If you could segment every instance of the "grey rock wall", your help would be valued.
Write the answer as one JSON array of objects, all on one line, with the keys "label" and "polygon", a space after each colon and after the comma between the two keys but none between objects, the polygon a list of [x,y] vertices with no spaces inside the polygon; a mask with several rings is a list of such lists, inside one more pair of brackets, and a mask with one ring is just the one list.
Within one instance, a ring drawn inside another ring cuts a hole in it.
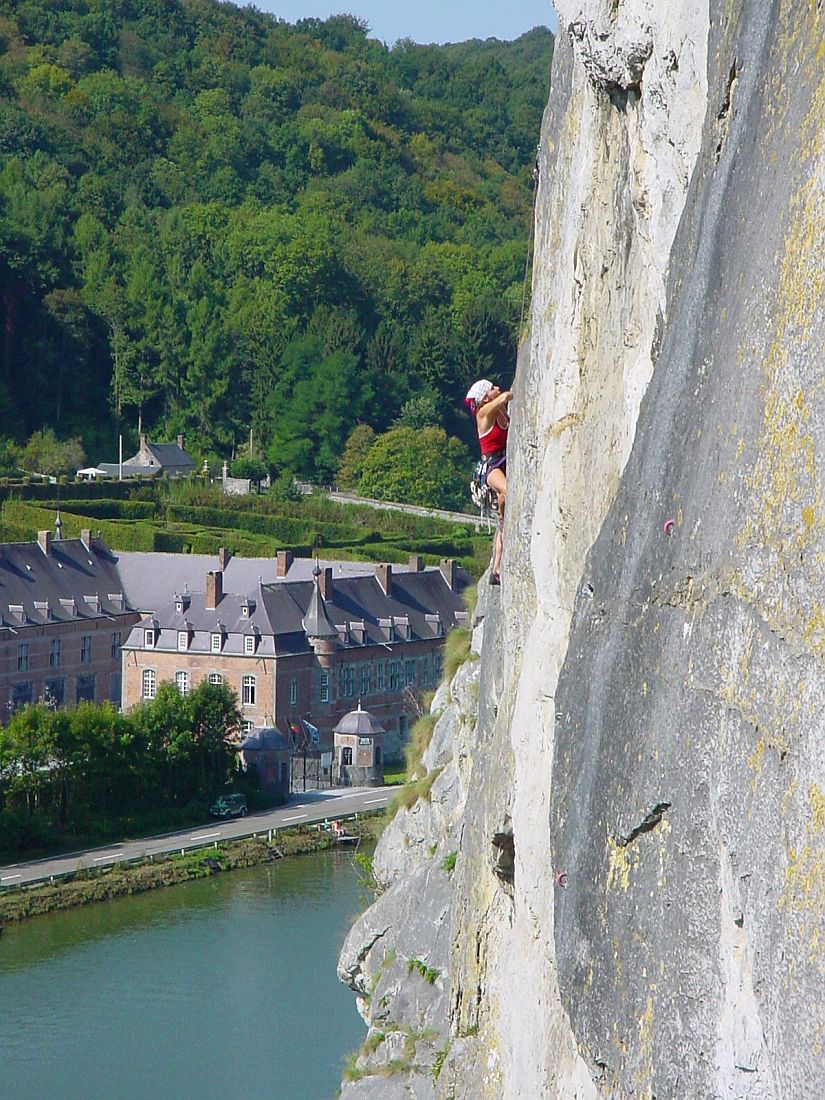
[{"label": "grey rock wall", "polygon": [[825,1096],[825,849],[825,745],[822,600],[823,524],[820,465],[825,454],[825,147],[825,18],[815,4],[717,4],[709,69],[711,102],[700,159],[671,259],[669,307],[659,360],[641,409],[634,446],[611,511],[587,560],[558,691],[550,815],[554,864],[568,870],[568,888],[557,896],[555,935],[560,990],[578,1042],[606,1095],[776,1097]]},{"label": "grey rock wall", "polygon": [[[429,799],[401,813],[382,839],[375,861],[386,892],[355,926],[342,956],[342,975],[357,989],[372,1040],[357,1063],[367,1075],[346,1085],[342,1096],[589,1100],[593,1097],[791,1099],[825,1096],[825,781],[822,455],[825,267],[825,11],[815,0],[557,0],[560,23],[551,97],[542,130],[531,326],[519,356],[511,447],[503,586],[479,603],[474,660],[445,688],[427,766],[440,770]],[[380,1031],[415,1035],[390,1070]],[[458,851],[452,875],[440,869],[444,854]],[[410,959],[439,973],[428,983]]]}]

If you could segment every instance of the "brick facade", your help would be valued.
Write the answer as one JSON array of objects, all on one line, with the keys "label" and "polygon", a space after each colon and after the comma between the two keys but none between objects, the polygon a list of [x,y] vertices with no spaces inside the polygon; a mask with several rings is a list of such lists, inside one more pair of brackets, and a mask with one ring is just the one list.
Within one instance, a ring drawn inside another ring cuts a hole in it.
[{"label": "brick facade", "polygon": [[[126,710],[153,692],[162,680],[176,681],[186,691],[210,676],[220,676],[238,696],[246,730],[274,727],[284,733],[305,718],[320,730],[320,748],[332,749],[334,726],[360,699],[386,730],[383,752],[388,760],[399,757],[415,709],[414,696],[437,687],[440,677],[444,636],[450,628],[466,618],[453,569],[419,571],[394,578],[388,565],[372,574],[338,580],[319,574],[314,581],[260,585],[254,594],[223,593],[223,575],[210,571],[199,591],[181,596],[133,629],[123,653],[123,705]],[[221,624],[221,648],[213,651],[211,642]],[[249,697],[254,683],[254,703]]]},{"label": "brick facade", "polygon": [[35,544],[0,544],[0,720],[5,721],[13,711],[26,704],[42,701],[69,707],[82,700],[120,704],[122,692],[121,647],[140,615],[126,606],[120,580],[107,547],[85,531],[79,540],[52,539],[50,532],[41,532]]}]

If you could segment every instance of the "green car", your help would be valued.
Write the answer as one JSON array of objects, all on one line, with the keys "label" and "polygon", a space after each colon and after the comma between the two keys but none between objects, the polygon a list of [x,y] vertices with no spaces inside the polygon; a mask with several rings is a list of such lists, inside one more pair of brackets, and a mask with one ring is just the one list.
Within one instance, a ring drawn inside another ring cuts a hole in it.
[{"label": "green car", "polygon": [[247,813],[247,804],[245,796],[241,794],[229,794],[219,797],[217,800],[209,809],[209,815],[216,817],[222,817],[226,819],[236,816],[245,816]]}]

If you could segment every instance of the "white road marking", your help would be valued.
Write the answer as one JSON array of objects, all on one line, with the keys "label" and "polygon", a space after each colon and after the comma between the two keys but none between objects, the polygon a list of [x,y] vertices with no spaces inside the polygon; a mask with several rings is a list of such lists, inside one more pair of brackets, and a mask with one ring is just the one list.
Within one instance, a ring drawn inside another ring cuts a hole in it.
[{"label": "white road marking", "polygon": [[364,805],[370,805],[375,804],[380,802],[384,802],[384,801],[387,796],[383,796],[382,798],[364,801]]},{"label": "white road marking", "polygon": [[195,835],[190,838],[192,840],[198,840],[217,837],[221,835],[219,831],[205,834],[201,834]]},{"label": "white road marking", "polygon": [[23,877],[19,874],[4,876],[0,878],[0,882],[6,881],[10,881],[13,879],[17,879]]},{"label": "white road marking", "polygon": [[98,862],[103,861],[110,859],[116,858],[123,853],[118,852],[114,852],[107,855],[99,857],[95,857],[94,862]]},{"label": "white road marking", "polygon": [[306,814],[298,816],[282,819],[284,823],[306,819],[307,815]]}]

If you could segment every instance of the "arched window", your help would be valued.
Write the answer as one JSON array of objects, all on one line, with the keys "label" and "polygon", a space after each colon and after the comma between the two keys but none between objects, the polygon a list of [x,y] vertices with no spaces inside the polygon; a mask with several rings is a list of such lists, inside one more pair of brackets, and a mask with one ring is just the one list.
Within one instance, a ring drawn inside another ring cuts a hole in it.
[{"label": "arched window", "polygon": [[155,670],[151,669],[144,669],[142,675],[142,698],[149,700],[155,699],[157,678]]},{"label": "arched window", "polygon": [[352,748],[348,746],[342,748],[341,761],[342,766],[352,766]]}]

